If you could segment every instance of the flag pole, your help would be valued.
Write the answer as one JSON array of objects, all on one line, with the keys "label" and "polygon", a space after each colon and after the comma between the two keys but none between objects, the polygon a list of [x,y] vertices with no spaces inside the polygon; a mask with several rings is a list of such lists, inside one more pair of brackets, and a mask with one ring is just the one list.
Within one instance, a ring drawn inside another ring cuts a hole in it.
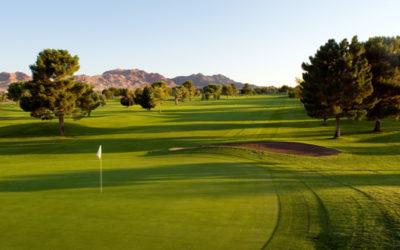
[{"label": "flag pole", "polygon": [[102,182],[102,149],[100,144],[98,151],[97,154],[96,154],[100,161],[100,191],[102,194],[102,185],[103,187]]},{"label": "flag pole", "polygon": [[100,191],[102,194],[102,158],[100,158]]}]

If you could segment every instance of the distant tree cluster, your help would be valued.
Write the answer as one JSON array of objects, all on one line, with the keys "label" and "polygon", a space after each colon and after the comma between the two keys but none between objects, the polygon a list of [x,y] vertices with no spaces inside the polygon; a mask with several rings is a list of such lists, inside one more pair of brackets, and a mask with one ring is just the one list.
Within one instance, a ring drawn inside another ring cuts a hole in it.
[{"label": "distant tree cluster", "polygon": [[123,88],[119,88],[112,87],[102,90],[102,95],[103,95],[105,99],[109,100],[115,98],[113,97],[117,97],[124,96],[126,94],[126,90],[128,89]]},{"label": "distant tree cluster", "polygon": [[222,95],[224,95],[228,98],[229,96],[233,96],[237,95],[238,91],[235,86],[234,84],[225,84],[227,85],[223,85],[222,90]]},{"label": "distant tree cluster", "polygon": [[[268,86],[270,87],[258,87],[252,88],[249,83],[245,83],[241,89],[236,88],[235,84],[227,84],[222,86],[215,84],[210,84],[200,89],[201,95],[202,96],[201,100],[219,100],[221,95],[225,95],[228,99],[230,95],[231,96],[236,96],[240,95],[245,96],[259,95],[276,94],[289,94],[290,97],[290,91],[296,89],[296,93],[300,91],[295,88],[292,88],[284,84],[282,87]],[[296,98],[300,98],[298,94],[296,94]]]},{"label": "distant tree cluster", "polygon": [[400,114],[400,37],[373,37],[365,42],[359,42],[356,36],[349,43],[346,38],[339,43],[331,39],[317,51],[315,55],[310,57],[310,63],[303,63],[303,80],[299,86],[301,99],[307,112],[310,117],[322,119],[335,118],[336,126],[334,137],[340,137],[340,118],[344,117],[360,119],[366,116],[369,120],[375,121],[374,132],[380,132],[382,119],[386,117],[398,118]]},{"label": "distant tree cluster", "polygon": [[[163,103],[168,100],[171,95],[174,97],[175,105],[179,104],[179,99],[182,103],[187,97],[191,102],[191,98],[199,94],[192,81],[187,81],[181,86],[174,86],[173,88],[169,88],[165,82],[161,81],[159,82],[155,82],[151,85],[147,85],[143,88],[137,88],[133,91],[134,90],[122,89],[121,91],[113,92],[120,94],[121,99],[120,100],[121,104],[128,107],[137,104],[143,108],[147,110],[151,110],[157,106],[159,107],[159,112],[161,113],[161,108]],[[116,96],[115,94],[111,96]]]},{"label": "distant tree cluster", "polygon": [[190,80],[189,80],[185,82],[180,86],[176,86],[172,88],[171,93],[171,94],[174,98],[175,104],[178,105],[179,103],[179,99],[182,103],[187,98],[189,98],[190,102],[192,99],[192,97],[197,96],[199,95],[198,91],[195,87],[194,83]]},{"label": "distant tree cluster", "polygon": [[214,100],[219,100],[222,92],[222,86],[220,85],[214,84],[210,84],[204,87],[203,86],[202,95],[202,100],[210,100],[211,98]]}]

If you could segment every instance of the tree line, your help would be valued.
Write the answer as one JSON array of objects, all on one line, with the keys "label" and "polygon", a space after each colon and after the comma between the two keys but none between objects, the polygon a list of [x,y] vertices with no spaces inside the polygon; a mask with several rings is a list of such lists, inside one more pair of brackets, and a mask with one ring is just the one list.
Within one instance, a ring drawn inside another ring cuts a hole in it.
[{"label": "tree line", "polygon": [[146,110],[150,110],[158,106],[160,111],[163,103],[172,96],[176,105],[181,102],[187,99],[190,101],[194,96],[201,96],[201,100],[205,101],[210,100],[219,100],[221,95],[229,96],[262,94],[283,93],[287,94],[291,87],[285,85],[279,88],[273,87],[261,87],[251,88],[250,84],[245,84],[241,89],[237,89],[234,84],[227,84],[222,86],[217,84],[210,84],[200,89],[196,89],[193,81],[187,81],[180,86],[176,86],[169,88],[165,82],[155,82],[142,88],[136,88],[135,90],[111,87],[100,92],[94,90],[94,87],[86,83],[80,82],[76,82],[73,77],[74,73],[79,70],[79,59],[77,55],[73,56],[66,50],[45,49],[38,54],[36,62],[30,66],[32,73],[32,80],[25,82],[14,82],[9,85],[7,94],[1,92],[0,101],[4,101],[7,99],[17,102],[23,110],[29,112],[32,117],[38,118],[44,120],[50,120],[57,117],[59,121],[59,131],[61,135],[65,135],[64,124],[64,117],[72,117],[76,120],[86,116],[90,116],[92,111],[98,107],[106,104],[106,99],[119,98],[121,104],[128,107],[137,104]]},{"label": "tree line", "polygon": [[382,119],[389,117],[396,119],[400,117],[400,36],[394,37],[373,37],[364,42],[359,42],[355,35],[350,42],[345,38],[339,43],[333,39],[329,40],[317,50],[314,56],[309,57],[310,63],[302,63],[303,79],[298,87],[300,99],[310,117],[323,119],[325,124],[327,119],[334,118],[336,123],[334,138],[340,137],[340,119],[344,117],[355,119],[360,119],[365,117],[369,120],[375,121],[374,132],[381,132]]},{"label": "tree line", "polygon": [[133,90],[125,88],[119,88],[111,87],[103,90],[102,94],[107,100],[119,97],[121,104],[128,107],[137,104],[148,110],[153,108],[158,105],[160,106],[163,102],[168,100],[172,97],[176,105],[188,99],[191,101],[192,97],[201,97],[201,101],[214,100],[219,100],[222,94],[228,98],[231,96],[246,95],[246,96],[251,95],[276,94],[278,93],[283,94],[288,94],[291,98],[290,94],[295,88],[284,85],[278,88],[273,86],[265,87],[259,87],[251,88],[250,84],[244,84],[242,89],[237,89],[235,84],[226,84],[222,86],[218,84],[209,84],[202,88],[198,88],[196,89],[194,84],[190,79],[180,86],[168,87],[164,81],[148,84],[143,88],[137,88]]}]

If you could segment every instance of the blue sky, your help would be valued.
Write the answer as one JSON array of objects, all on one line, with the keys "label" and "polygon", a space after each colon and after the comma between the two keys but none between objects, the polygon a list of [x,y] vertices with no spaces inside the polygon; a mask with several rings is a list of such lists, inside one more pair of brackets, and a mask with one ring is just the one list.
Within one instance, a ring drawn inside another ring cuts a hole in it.
[{"label": "blue sky", "polygon": [[220,0],[203,0],[193,1],[187,0],[99,1],[85,0],[53,1],[39,0],[33,1],[1,0],[0,25],[2,35],[0,41],[0,71],[12,72],[19,71],[30,73],[29,65],[35,62],[37,54],[45,48],[66,49],[72,54],[80,57],[80,69],[78,74],[99,74],[107,70],[118,68],[137,68],[150,72],[160,73],[167,77],[196,73],[213,74],[223,74],[237,81],[246,82],[261,85],[294,85],[294,78],[302,75],[301,64],[330,38],[340,40],[357,35],[362,42],[372,36],[391,36],[400,35],[400,1],[382,0],[378,1],[358,0],[317,1],[311,0],[296,1]]}]

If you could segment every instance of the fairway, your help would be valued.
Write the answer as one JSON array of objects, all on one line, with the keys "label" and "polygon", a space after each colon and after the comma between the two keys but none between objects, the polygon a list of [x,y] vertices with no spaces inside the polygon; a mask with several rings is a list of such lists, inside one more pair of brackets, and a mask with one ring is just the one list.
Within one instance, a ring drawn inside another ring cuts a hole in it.
[{"label": "fairway", "polygon": [[[329,126],[321,126],[321,121],[308,118],[300,101],[282,96],[262,96],[222,98],[218,101],[201,101],[196,99],[175,105],[170,101],[164,104],[162,112],[144,110],[137,106],[125,108],[116,99],[93,111],[92,116],[78,121],[67,119],[65,125],[66,137],[59,136],[57,121],[42,121],[32,118],[14,103],[0,103],[0,249],[287,249],[400,248],[400,121],[383,120],[383,133],[371,133],[373,122],[342,120],[342,138],[333,140],[334,122],[329,120]],[[200,147],[206,145],[256,141],[296,142],[321,146],[341,151],[339,155],[316,157],[281,154],[236,147]],[[99,144],[103,146],[103,193],[99,193],[99,162],[96,155]],[[189,148],[177,151],[169,151],[175,147]]]}]

